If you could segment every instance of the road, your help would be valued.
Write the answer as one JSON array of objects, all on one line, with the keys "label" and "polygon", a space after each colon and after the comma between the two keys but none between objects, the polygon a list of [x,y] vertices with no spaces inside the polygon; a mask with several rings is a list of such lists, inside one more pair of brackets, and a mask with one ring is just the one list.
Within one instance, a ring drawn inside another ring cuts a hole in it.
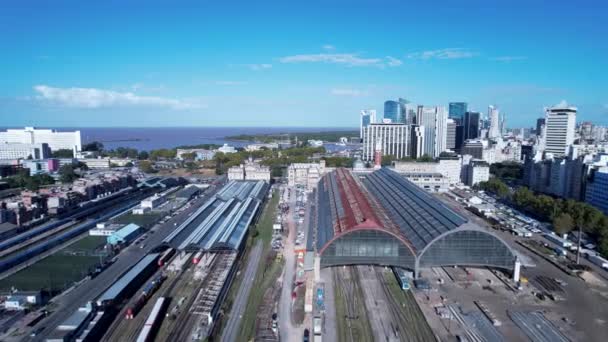
[{"label": "road", "polygon": [[191,206],[162,225],[159,226],[154,234],[149,234],[149,236],[145,241],[145,248],[140,248],[143,244],[138,246],[132,245],[128,247],[119,254],[116,261],[96,277],[87,281],[68,292],[56,297],[52,301],[55,305],[54,312],[37,325],[44,328],[40,334],[34,338],[27,337],[23,341],[42,341],[47,338],[54,328],[65,320],[76,310],[87,302],[93,300],[97,297],[140,259],[156,247],[161,244],[163,240],[179,223],[183,221],[204,202],[207,196],[193,201]]},{"label": "road", "polygon": [[228,320],[221,339],[222,342],[231,342],[237,340],[238,330],[241,324],[242,316],[245,310],[253,283],[258,270],[263,249],[263,244],[259,238],[253,247],[248,257],[247,264],[241,283],[231,309]]},{"label": "road", "polygon": [[289,204],[288,223],[289,233],[284,245],[283,253],[285,262],[284,271],[282,275],[282,280],[283,284],[280,298],[278,318],[279,324],[280,340],[289,342],[292,341],[297,341],[302,338],[303,333],[303,329],[294,325],[292,321],[292,294],[293,282],[295,274],[295,261],[294,242],[296,234],[296,223],[294,218],[296,203],[296,195],[295,188],[292,188]]}]

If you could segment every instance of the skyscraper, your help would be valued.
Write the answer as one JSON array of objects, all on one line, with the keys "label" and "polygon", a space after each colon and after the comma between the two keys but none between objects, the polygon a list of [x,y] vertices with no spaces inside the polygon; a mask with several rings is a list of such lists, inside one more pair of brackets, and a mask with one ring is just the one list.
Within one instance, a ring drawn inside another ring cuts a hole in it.
[{"label": "skyscraper", "polygon": [[415,112],[412,105],[411,106],[411,102],[405,99],[401,98],[398,99],[399,104],[400,114],[399,123],[411,124],[412,122],[412,116],[414,116]]},{"label": "skyscraper", "polygon": [[457,123],[458,124],[462,124],[463,120],[464,120],[464,116],[467,111],[468,106],[466,102],[453,102],[449,103],[449,117],[450,119],[454,119]]},{"label": "skyscraper", "polygon": [[453,150],[455,149],[456,145],[456,129],[457,125],[455,120],[451,118],[447,120],[446,143],[446,149]]},{"label": "skyscraper", "polygon": [[424,127],[424,153],[432,157],[438,157],[441,152],[445,151],[446,147],[447,133],[447,118],[448,114],[444,107],[434,106],[436,107],[430,107],[418,106],[417,117],[417,124]]},{"label": "skyscraper", "polygon": [[466,112],[464,117],[463,130],[463,139],[466,140],[471,139],[475,139],[479,137],[480,124],[480,120],[481,114],[478,112]]},{"label": "skyscraper", "polygon": [[499,114],[499,110],[495,107],[491,105],[488,108],[488,117],[490,122],[490,126],[488,132],[488,138],[491,139],[496,139],[500,137],[501,136],[500,129]]},{"label": "skyscraper", "polygon": [[542,128],[545,124],[545,118],[538,118],[536,124],[536,129],[535,134],[538,136],[540,136]]},{"label": "skyscraper", "polygon": [[363,132],[364,128],[371,124],[376,122],[376,110],[370,109],[368,110],[361,110],[360,115],[360,138],[363,139]]},{"label": "skyscraper", "polygon": [[545,118],[545,151],[551,153],[556,157],[565,155],[567,147],[573,144],[574,140],[577,109],[578,108],[565,105],[563,106],[556,106],[546,109]]},{"label": "skyscraper", "polygon": [[396,101],[390,100],[384,102],[384,119],[388,119],[393,123],[401,123],[400,110],[400,103]]}]

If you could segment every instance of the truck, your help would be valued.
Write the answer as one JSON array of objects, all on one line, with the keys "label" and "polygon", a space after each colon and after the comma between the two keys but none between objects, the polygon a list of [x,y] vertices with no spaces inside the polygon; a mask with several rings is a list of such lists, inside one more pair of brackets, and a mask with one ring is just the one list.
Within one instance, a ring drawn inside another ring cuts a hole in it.
[{"label": "truck", "polygon": [[322,334],[322,318],[320,317],[314,317],[313,322],[313,334],[316,336],[321,336]]},{"label": "truck", "polygon": [[560,247],[555,247],[554,250],[557,256],[561,257],[565,257],[567,254],[566,250]]},{"label": "truck", "polygon": [[600,256],[596,255],[587,254],[587,259],[592,263],[606,270],[608,270],[608,260]]}]

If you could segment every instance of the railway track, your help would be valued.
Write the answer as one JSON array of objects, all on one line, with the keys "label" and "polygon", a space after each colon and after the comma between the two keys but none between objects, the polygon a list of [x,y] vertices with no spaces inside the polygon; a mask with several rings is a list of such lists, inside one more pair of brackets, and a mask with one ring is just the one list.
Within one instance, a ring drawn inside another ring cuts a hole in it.
[{"label": "railway track", "polygon": [[388,282],[385,277],[382,268],[375,268],[377,278],[381,285],[386,298],[389,304],[389,309],[397,326],[392,328],[401,341],[424,342],[437,341],[419,308],[409,292],[405,293],[405,299],[402,303],[395,296],[391,290]]},{"label": "railway track", "polygon": [[347,336],[339,336],[347,341],[352,341],[352,342],[372,340],[371,328],[366,314],[365,303],[363,300],[363,295],[360,283],[360,276],[356,267],[341,267],[334,270],[334,284],[338,284],[342,296],[344,300],[345,314],[344,318],[338,317],[338,319],[344,319],[347,327]]}]

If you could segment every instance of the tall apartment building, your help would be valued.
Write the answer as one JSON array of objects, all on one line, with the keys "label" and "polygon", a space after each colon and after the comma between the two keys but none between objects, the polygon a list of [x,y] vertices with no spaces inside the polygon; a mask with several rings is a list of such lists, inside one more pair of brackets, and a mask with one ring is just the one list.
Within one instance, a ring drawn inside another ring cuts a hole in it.
[{"label": "tall apartment building", "polygon": [[601,210],[603,213],[608,215],[608,167],[601,167],[597,169],[592,171],[590,175],[586,185],[585,198],[585,202]]},{"label": "tall apartment building", "polygon": [[0,143],[45,144],[53,151],[56,151],[62,149],[66,149],[74,151],[74,154],[82,149],[81,139],[81,135],[80,131],[68,132],[60,132],[55,130],[45,129],[37,129],[33,127],[26,127],[23,129],[8,129],[4,132],[0,132]]},{"label": "tall apartment building", "polygon": [[453,119],[448,119],[447,121],[446,142],[446,149],[450,150],[454,150],[456,147],[457,124],[455,120]]},{"label": "tall apartment building", "polygon": [[496,139],[500,137],[501,135],[501,124],[499,121],[499,111],[496,107],[492,106],[488,106],[488,116],[490,123],[490,124],[488,132],[488,138],[491,139]]},{"label": "tall apartment building", "polygon": [[551,108],[546,109],[545,118],[545,133],[544,138],[545,152],[551,153],[556,157],[565,155],[568,146],[573,144],[574,140],[577,109],[576,107],[560,106],[556,106]]},{"label": "tall apartment building", "polygon": [[474,186],[481,182],[488,181],[490,173],[489,169],[489,165],[484,161],[476,160],[471,160],[467,166],[464,166],[467,168],[466,173],[466,179],[465,184],[470,186]]},{"label": "tall apartment building", "polygon": [[383,155],[390,155],[399,159],[410,155],[410,126],[405,124],[385,123],[371,124],[363,130],[363,149],[362,160],[367,161],[373,161],[377,142],[380,142]]},{"label": "tall apartment building", "polygon": [[370,109],[368,110],[361,110],[360,115],[360,138],[363,139],[363,130],[368,126],[373,123],[376,123],[376,110]]},{"label": "tall apartment building", "polygon": [[480,122],[481,114],[478,112],[466,112],[464,117],[463,128],[463,141],[470,139],[475,139],[479,137],[480,126]]},{"label": "tall apartment building", "polygon": [[4,142],[0,142],[0,159],[45,159],[51,157],[51,151],[47,143],[26,143]]},{"label": "tall apartment building", "polygon": [[288,181],[288,185],[292,187],[298,185],[302,186],[308,190],[313,190],[317,185],[320,179],[326,172],[326,165],[325,160],[322,160],[318,163],[294,163],[289,165],[287,169]]},{"label": "tall apartment building", "polygon": [[447,130],[447,112],[444,107],[437,106],[431,107],[418,106],[418,109],[416,117],[416,123],[420,126],[424,126],[424,153],[432,157],[438,157],[440,153],[446,150]]}]

